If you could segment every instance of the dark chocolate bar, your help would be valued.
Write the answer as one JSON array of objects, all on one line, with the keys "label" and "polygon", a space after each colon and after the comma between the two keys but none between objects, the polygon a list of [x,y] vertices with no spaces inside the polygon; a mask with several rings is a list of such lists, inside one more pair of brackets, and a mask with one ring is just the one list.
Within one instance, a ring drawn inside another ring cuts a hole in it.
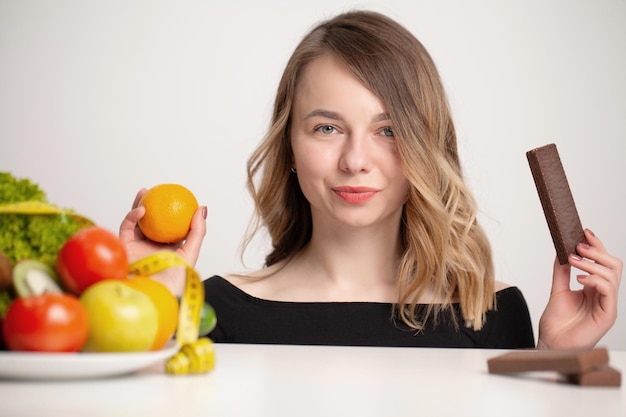
[{"label": "dark chocolate bar", "polygon": [[567,179],[555,144],[549,144],[538,148],[530,150],[526,154],[553,242],[557,253],[558,260],[561,265],[568,263],[568,255],[576,252],[577,243],[586,242],[583,229]]},{"label": "dark chocolate bar", "polygon": [[599,368],[608,365],[609,359],[607,348],[596,348],[594,349],[556,350],[517,350],[506,353],[488,360],[488,367],[489,373],[502,374],[539,371],[554,371],[562,374],[571,375],[585,373]]},{"label": "dark chocolate bar", "polygon": [[577,374],[566,375],[566,378],[569,383],[584,386],[617,387],[621,386],[621,372],[609,366],[605,366],[590,371]]}]

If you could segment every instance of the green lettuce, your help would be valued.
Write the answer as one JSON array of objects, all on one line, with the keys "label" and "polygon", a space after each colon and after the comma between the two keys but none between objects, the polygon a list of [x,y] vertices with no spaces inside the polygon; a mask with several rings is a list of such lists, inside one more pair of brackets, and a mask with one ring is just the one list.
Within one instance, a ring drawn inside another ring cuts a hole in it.
[{"label": "green lettuce", "polygon": [[[56,257],[61,247],[69,237],[84,226],[72,216],[70,210],[60,214],[32,214],[0,213],[0,252],[4,253],[13,265],[21,260],[28,259],[40,261],[54,268]],[[9,172],[0,172],[0,207],[7,204],[31,201],[49,204],[45,193],[39,186],[28,179],[17,179]]]}]

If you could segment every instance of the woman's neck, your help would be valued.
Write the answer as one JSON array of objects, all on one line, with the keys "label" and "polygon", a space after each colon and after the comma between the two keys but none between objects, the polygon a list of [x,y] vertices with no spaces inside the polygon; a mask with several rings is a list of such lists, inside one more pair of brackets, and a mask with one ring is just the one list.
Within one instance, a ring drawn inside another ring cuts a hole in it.
[{"label": "woman's neck", "polygon": [[393,228],[377,225],[370,227],[318,227],[314,229],[311,240],[305,249],[288,266],[292,278],[298,277],[301,285],[306,285],[320,297],[335,301],[377,301],[392,302],[397,300],[396,285],[397,268],[402,251],[401,247],[399,227]]},{"label": "woman's neck", "polygon": [[398,301],[397,276],[402,249],[400,233],[400,214],[397,218],[367,226],[358,227],[330,222],[315,221],[311,239],[307,245],[289,261],[284,261],[248,275],[249,279],[232,276],[229,280],[251,295],[264,299],[295,302],[340,302],[344,301],[383,302],[393,303]]}]

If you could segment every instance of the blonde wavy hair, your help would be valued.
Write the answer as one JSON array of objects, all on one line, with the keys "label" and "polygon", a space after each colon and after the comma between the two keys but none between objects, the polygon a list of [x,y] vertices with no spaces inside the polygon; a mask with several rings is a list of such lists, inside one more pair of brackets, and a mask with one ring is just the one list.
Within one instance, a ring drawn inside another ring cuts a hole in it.
[{"label": "blonde wavy hair", "polygon": [[[297,84],[307,64],[323,54],[331,54],[345,64],[358,80],[382,100],[391,119],[402,167],[410,185],[400,227],[403,246],[397,280],[399,297],[394,309],[403,322],[415,329],[420,330],[429,315],[452,307],[452,303],[459,302],[464,324],[477,330],[481,328],[487,311],[495,307],[493,262],[489,242],[476,217],[476,203],[463,178],[457,150],[456,135],[446,95],[435,65],[426,49],[409,31],[392,19],[372,11],[353,11],[338,15],[317,25],[302,39],[289,60],[279,84],[269,131],[247,162],[248,187],[255,204],[255,214],[244,243],[244,249],[258,231],[265,226],[271,239],[272,249],[265,259],[267,266],[291,260],[310,241],[312,230],[311,210],[291,170],[293,158],[290,137],[290,116]],[[425,316],[417,317],[417,301],[427,288],[444,303],[429,305]]]}]

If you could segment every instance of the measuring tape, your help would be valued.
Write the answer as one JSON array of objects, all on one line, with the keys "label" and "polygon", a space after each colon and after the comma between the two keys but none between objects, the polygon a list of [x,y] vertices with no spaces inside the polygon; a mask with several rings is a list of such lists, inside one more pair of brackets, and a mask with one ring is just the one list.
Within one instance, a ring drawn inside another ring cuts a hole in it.
[{"label": "measuring tape", "polygon": [[214,353],[212,341],[206,337],[198,338],[199,326],[204,298],[204,288],[197,272],[184,259],[174,252],[167,250],[161,250],[131,264],[128,271],[132,274],[150,276],[171,267],[183,266],[186,274],[184,294],[181,300],[176,339],[181,348],[178,353],[168,360],[166,364],[166,371],[171,374],[206,373],[214,368]]},{"label": "measuring tape", "polygon": [[0,213],[9,214],[49,215],[66,215],[72,217],[78,223],[80,227],[86,227],[94,225],[94,222],[86,217],[69,210],[62,209],[42,202],[34,201],[27,201],[23,202],[13,203],[0,205]]}]

